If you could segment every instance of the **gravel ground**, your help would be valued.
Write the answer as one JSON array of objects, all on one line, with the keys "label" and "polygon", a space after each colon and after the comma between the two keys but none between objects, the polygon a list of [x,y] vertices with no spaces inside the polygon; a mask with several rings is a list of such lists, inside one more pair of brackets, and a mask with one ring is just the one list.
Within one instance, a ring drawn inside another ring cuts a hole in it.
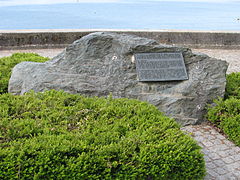
[{"label": "gravel ground", "polygon": [[[212,127],[207,124],[200,124],[202,125],[188,126],[181,128],[190,134],[198,143],[202,148],[202,152],[204,153],[205,163],[206,161],[207,174],[204,180],[240,180],[240,147],[236,146],[225,137],[218,132]],[[212,57],[219,59],[225,60],[229,63],[229,67],[227,73],[236,72],[240,72],[240,50],[234,50],[212,49],[193,49],[193,52],[204,53]],[[8,50],[0,51],[0,57],[8,56],[16,52],[33,52],[37,53],[42,56],[50,57],[51,58],[59,53],[64,49],[33,49],[31,50]]]},{"label": "gravel ground", "polygon": [[19,52],[26,52],[30,53],[30,52],[39,54],[39,55],[51,58],[55,56],[64,50],[61,48],[57,48],[55,49],[34,49],[18,50],[0,50],[0,58],[5,56],[9,56],[14,53]]},{"label": "gravel ground", "polygon": [[198,52],[203,53],[215,58],[224,60],[228,62],[229,64],[228,71],[227,69],[227,74],[228,74],[232,72],[240,72],[240,50],[236,49],[227,49],[229,50],[221,49],[192,49],[193,52]]},{"label": "gravel ground", "polygon": [[[193,52],[200,53],[204,53],[210,56],[215,58],[224,60],[228,62],[229,63],[229,67],[227,72],[228,74],[232,72],[240,72],[240,50],[234,49],[235,50],[231,49],[226,50],[224,49],[192,49]],[[39,55],[52,58],[64,50],[61,48],[59,49],[36,49],[18,50],[0,50],[0,58],[5,56],[9,56],[13,53],[18,52],[33,52],[39,54]]]}]

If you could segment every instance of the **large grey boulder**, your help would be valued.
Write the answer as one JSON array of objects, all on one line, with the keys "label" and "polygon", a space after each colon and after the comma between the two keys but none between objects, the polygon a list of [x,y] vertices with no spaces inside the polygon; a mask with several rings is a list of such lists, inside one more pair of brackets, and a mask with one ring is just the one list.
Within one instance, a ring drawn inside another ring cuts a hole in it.
[{"label": "large grey boulder", "polygon": [[[215,59],[202,54],[193,54],[190,49],[159,44],[153,40],[135,36],[122,34],[98,32],[83,37],[69,46],[60,54],[49,61],[44,63],[22,62],[14,67],[9,84],[9,92],[15,94],[23,94],[28,91],[33,90],[37,92],[51,89],[62,90],[71,93],[76,93],[94,96],[106,96],[112,93],[113,97],[119,98],[122,97],[139,99],[153,104],[159,108],[159,110],[174,118],[183,125],[194,124],[202,122],[206,110],[205,108],[208,103],[212,103],[213,99],[224,96],[226,80],[225,75],[228,64],[224,61]],[[142,52],[182,52],[185,62],[189,80],[161,82],[139,82],[137,78],[135,60],[134,62],[133,54]]]}]

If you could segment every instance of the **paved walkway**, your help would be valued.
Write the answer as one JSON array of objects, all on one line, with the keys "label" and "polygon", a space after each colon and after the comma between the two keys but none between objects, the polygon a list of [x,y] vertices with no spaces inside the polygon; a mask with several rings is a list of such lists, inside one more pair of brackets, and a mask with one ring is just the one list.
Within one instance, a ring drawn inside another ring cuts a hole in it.
[{"label": "paved walkway", "polygon": [[201,124],[203,125],[187,126],[182,128],[182,130],[189,132],[191,135],[198,143],[202,147],[202,151],[204,154],[204,158],[206,163],[207,173],[205,180],[240,180],[240,147],[236,146],[213,128],[206,124]]},{"label": "paved walkway", "polygon": [[[203,149],[202,150],[206,162],[207,174],[204,180],[240,180],[240,147],[235,146],[232,142],[228,141],[224,136],[219,133],[213,128],[207,124],[200,125],[183,127],[182,130],[190,133],[191,135],[198,143]],[[213,57],[222,59],[227,61],[230,65],[228,69],[228,73],[235,72],[240,72],[240,50],[232,50],[210,49],[193,49],[193,52],[198,52],[205,53]],[[19,52],[34,52],[47,57],[53,57],[62,51],[64,49],[35,49],[31,50],[18,50],[4,51],[0,51],[0,57],[7,56],[11,55],[12,53]]]}]

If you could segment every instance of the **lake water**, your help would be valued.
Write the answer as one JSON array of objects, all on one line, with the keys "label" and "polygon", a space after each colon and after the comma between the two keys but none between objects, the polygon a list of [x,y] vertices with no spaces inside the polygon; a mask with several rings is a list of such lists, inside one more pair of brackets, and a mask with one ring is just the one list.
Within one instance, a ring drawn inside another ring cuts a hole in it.
[{"label": "lake water", "polygon": [[28,4],[24,5],[14,4],[6,4],[11,0],[0,0],[0,30],[21,29],[103,29],[158,29],[209,30],[240,30],[240,1],[212,2],[203,2],[161,1],[146,1],[142,0],[136,1],[121,1],[102,3],[78,3],[71,1],[73,3],[51,4]]}]

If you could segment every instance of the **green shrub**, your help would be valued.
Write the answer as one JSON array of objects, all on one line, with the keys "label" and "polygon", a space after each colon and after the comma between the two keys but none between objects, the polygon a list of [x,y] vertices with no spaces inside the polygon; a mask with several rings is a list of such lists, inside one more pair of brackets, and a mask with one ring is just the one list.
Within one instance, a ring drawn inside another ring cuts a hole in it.
[{"label": "green shrub", "polygon": [[31,53],[16,53],[9,57],[6,57],[0,58],[0,94],[9,92],[8,91],[8,83],[11,75],[11,71],[14,66],[19,63],[25,61],[40,62],[44,62],[48,60],[48,58],[46,58],[42,57],[37,54]]},{"label": "green shrub", "polygon": [[0,179],[179,179],[202,179],[205,173],[205,166],[203,156],[200,152],[200,148],[192,138],[186,135],[179,129],[179,125],[172,119],[165,116],[161,113],[152,105],[135,100],[122,99],[102,98],[93,97],[89,98],[78,95],[73,95],[52,90],[41,93],[28,93],[23,96],[15,96],[8,94],[0,95]]},{"label": "green shrub", "polygon": [[228,137],[231,140],[237,145],[240,146],[240,73],[232,73],[228,75],[227,76],[227,81],[226,88],[225,99],[219,98],[221,99],[215,100],[215,105],[211,107],[208,108],[207,118],[224,132]]},{"label": "green shrub", "polygon": [[221,128],[226,135],[237,145],[240,146],[240,99],[239,99],[232,97],[231,98],[224,100],[223,99],[215,100],[215,106],[208,109],[208,120],[212,122],[217,125],[217,127]]},{"label": "green shrub", "polygon": [[227,74],[226,81],[227,79],[226,90],[225,97],[226,99],[230,97],[234,97],[239,99],[240,97],[240,74],[239,72],[237,73],[232,73],[228,75]]}]

